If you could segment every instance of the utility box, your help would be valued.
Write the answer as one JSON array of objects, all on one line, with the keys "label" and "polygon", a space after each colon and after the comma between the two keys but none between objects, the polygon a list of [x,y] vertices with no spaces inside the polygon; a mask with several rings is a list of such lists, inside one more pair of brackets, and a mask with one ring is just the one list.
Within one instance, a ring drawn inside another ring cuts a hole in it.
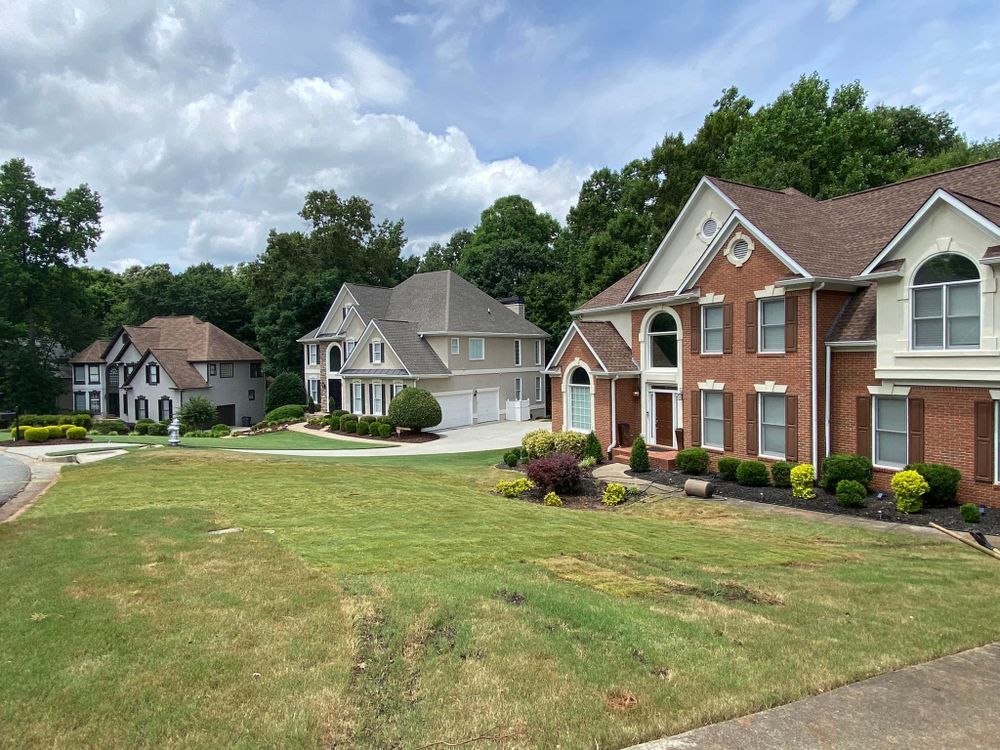
[{"label": "utility box", "polygon": [[530,421],[531,417],[529,400],[506,400],[506,417],[508,421]]}]

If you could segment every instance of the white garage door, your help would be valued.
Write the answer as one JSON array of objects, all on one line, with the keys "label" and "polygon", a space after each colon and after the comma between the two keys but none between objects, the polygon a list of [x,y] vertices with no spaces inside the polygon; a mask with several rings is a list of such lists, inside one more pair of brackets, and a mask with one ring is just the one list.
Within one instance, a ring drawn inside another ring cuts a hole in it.
[{"label": "white garage door", "polygon": [[499,410],[499,388],[493,389],[479,389],[476,398],[477,419],[478,423],[492,422],[499,421],[500,417]]},{"label": "white garage door", "polygon": [[455,427],[471,425],[473,420],[473,397],[471,391],[461,393],[448,393],[434,394],[441,407],[442,413],[442,422],[433,429],[438,430]]}]

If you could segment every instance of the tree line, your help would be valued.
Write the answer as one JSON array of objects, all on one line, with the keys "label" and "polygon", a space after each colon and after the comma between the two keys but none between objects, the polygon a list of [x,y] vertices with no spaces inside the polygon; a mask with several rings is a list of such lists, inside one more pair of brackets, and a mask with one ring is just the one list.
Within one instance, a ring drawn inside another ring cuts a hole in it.
[{"label": "tree line", "polygon": [[0,408],[47,409],[58,393],[57,367],[66,356],[124,324],[138,324],[156,315],[193,315],[217,325],[264,353],[268,374],[300,370],[301,351],[296,339],[317,325],[343,282],[391,286],[418,272],[452,269],[495,297],[518,295],[525,299],[528,318],[551,334],[553,347],[568,326],[570,311],[648,259],[702,176],[711,175],[771,188],[793,187],[819,200],[1000,156],[1000,138],[974,142],[960,134],[948,112],[927,112],[915,106],[868,106],[866,90],[857,81],[834,89],[817,74],[803,76],[769,103],[758,107],[735,87],[724,90],[692,137],[670,132],[645,155],[617,169],[599,168],[584,182],[564,225],[519,195],[501,197],[483,211],[477,224],[431,246],[422,257],[404,256],[406,241],[403,219],[376,221],[374,205],[361,196],[342,198],[330,189],[308,192],[300,214],[304,229],[271,233],[255,259],[232,267],[202,263],[174,273],[166,263],[133,267],[119,273],[83,265],[100,238],[101,198],[85,184],[60,196],[37,183],[29,165],[17,158],[0,166]]}]

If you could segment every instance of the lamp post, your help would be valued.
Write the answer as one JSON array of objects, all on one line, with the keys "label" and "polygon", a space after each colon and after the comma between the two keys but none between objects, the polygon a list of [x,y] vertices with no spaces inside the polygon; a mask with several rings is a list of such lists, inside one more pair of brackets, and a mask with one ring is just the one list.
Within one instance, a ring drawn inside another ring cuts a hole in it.
[{"label": "lamp post", "polygon": [[175,447],[180,446],[180,424],[178,419],[175,415],[167,429],[168,439],[168,445]]}]

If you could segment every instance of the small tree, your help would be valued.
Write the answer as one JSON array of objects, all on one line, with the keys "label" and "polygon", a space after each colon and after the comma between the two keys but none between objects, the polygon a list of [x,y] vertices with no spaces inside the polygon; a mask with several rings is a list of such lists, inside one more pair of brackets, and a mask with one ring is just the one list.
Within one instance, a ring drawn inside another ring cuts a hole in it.
[{"label": "small tree", "polygon": [[592,457],[596,462],[600,462],[603,457],[603,450],[600,442],[592,430],[587,436],[582,458]]},{"label": "small tree", "polygon": [[405,388],[390,402],[387,416],[390,422],[398,427],[408,428],[416,432],[438,425],[442,419],[442,412],[439,404],[432,394],[424,390],[416,388]]},{"label": "small tree", "polygon": [[650,471],[650,465],[648,452],[646,444],[642,437],[638,436],[633,443],[630,456],[630,468],[636,472],[646,472]]},{"label": "small tree", "polygon": [[269,412],[281,406],[292,404],[304,406],[308,404],[308,400],[301,376],[290,372],[286,372],[277,376],[267,390],[265,401],[265,411]]},{"label": "small tree", "polygon": [[198,429],[207,429],[217,422],[218,411],[215,405],[207,399],[202,397],[192,397],[185,402],[181,408],[179,414],[180,421]]}]

